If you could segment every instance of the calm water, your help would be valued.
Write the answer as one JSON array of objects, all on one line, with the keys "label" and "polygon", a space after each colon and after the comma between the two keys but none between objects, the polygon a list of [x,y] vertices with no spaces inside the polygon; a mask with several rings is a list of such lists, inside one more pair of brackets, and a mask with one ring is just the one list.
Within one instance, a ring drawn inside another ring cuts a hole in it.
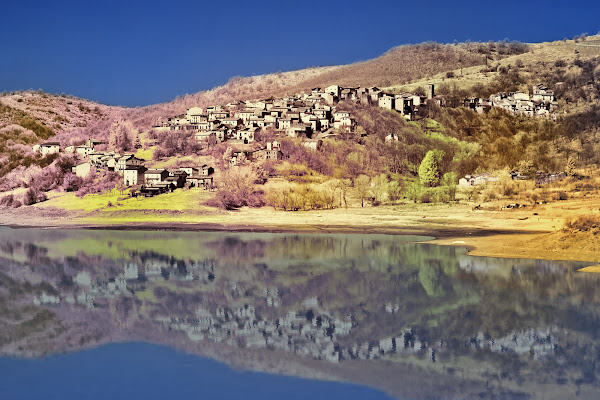
[{"label": "calm water", "polygon": [[600,398],[599,382],[600,364],[598,275],[575,272],[586,263],[468,257],[464,249],[415,243],[424,238],[377,235],[336,235],[13,229],[0,227],[0,353],[8,357],[0,358],[0,398],[113,398],[154,398],[170,394],[196,398],[273,398],[277,396],[309,398]]},{"label": "calm water", "polygon": [[68,355],[56,355],[41,359],[20,359],[0,358],[0,368],[2,372],[0,392],[6,394],[2,398],[15,400],[26,399],[161,399],[169,398],[208,399],[269,399],[273,398],[329,400],[333,398],[374,399],[390,399],[390,397],[374,389],[348,384],[303,379],[269,374],[235,370],[212,360],[178,352],[168,347],[141,343],[122,343],[108,345]]}]

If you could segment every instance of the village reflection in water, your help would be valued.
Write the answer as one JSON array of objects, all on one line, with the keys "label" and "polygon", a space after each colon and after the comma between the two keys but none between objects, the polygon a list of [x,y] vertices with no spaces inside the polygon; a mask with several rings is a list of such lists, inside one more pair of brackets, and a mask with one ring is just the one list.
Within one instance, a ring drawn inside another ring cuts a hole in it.
[{"label": "village reflection in water", "polygon": [[239,367],[301,376],[344,380],[375,387],[400,398],[451,397],[570,397],[598,395],[598,353],[598,277],[575,272],[587,263],[469,257],[462,248],[416,243],[427,238],[378,235],[283,234],[20,229],[0,228],[0,350],[6,355],[33,357],[60,352],[71,352],[109,342],[148,341],[215,358]]}]

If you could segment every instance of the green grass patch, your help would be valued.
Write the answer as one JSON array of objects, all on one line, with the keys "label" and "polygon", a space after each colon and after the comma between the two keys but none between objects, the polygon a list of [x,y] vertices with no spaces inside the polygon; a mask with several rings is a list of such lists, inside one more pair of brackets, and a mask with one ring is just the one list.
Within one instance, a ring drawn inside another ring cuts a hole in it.
[{"label": "green grass patch", "polygon": [[136,297],[141,301],[148,301],[154,303],[158,302],[157,301],[154,293],[153,288],[149,287],[143,291],[139,291],[135,292]]},{"label": "green grass patch", "polygon": [[446,130],[446,128],[440,123],[433,119],[428,118],[426,121],[426,128],[428,129],[440,131],[442,132]]},{"label": "green grass patch", "polygon": [[135,153],[135,157],[137,157],[146,160],[152,160],[153,158],[154,151],[156,147],[157,146],[153,146],[147,149],[140,149]]}]

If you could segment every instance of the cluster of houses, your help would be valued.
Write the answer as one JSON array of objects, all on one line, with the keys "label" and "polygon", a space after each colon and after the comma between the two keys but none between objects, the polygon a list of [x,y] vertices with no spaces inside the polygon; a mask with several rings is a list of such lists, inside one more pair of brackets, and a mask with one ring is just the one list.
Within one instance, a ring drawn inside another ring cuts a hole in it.
[{"label": "cluster of houses", "polygon": [[[235,282],[227,282],[219,289],[227,299],[245,298],[242,303],[235,301],[228,305],[208,305],[200,303],[190,305],[192,312],[155,315],[152,321],[170,332],[180,332],[193,342],[210,342],[251,349],[266,349],[292,353],[305,357],[337,363],[352,359],[376,359],[392,355],[426,354],[431,362],[435,362],[437,353],[445,351],[447,344],[444,340],[428,343],[418,336],[412,328],[403,329],[397,334],[369,340],[350,340],[350,334],[358,327],[351,315],[337,317],[335,312],[325,309],[317,297],[306,298],[297,308],[282,312],[281,290],[276,287],[267,287],[254,292],[249,298]],[[185,263],[186,267],[182,271],[177,261],[156,257],[150,257],[140,264],[130,261],[124,262],[122,272],[107,280],[95,279],[87,270],[79,271],[71,278],[74,284],[63,292],[53,295],[44,293],[33,298],[33,304],[53,307],[78,306],[93,310],[108,308],[112,299],[123,296],[132,296],[138,291],[146,290],[146,282],[174,281],[189,282],[209,288],[214,288],[215,272],[215,261],[210,259]],[[554,354],[556,343],[553,330],[539,330],[515,331],[503,337],[493,339],[480,334],[464,339],[464,348],[479,349],[500,353],[519,354],[533,354],[537,360]],[[381,309],[382,313],[394,315],[402,312],[398,304],[388,303]]]},{"label": "cluster of houses", "polygon": [[[264,130],[293,137],[303,137],[303,145],[316,151],[324,139],[335,137],[344,132],[354,132],[357,123],[349,112],[337,109],[336,104],[345,100],[396,111],[410,121],[422,116],[428,105],[434,103],[442,106],[446,105],[445,96],[436,96],[434,85],[429,83],[426,96],[410,93],[392,94],[375,87],[363,88],[332,85],[324,89],[315,88],[309,93],[288,97],[231,103],[204,108],[194,107],[187,110],[186,114],[164,120],[160,117],[154,129],[158,131],[192,131],[198,141],[230,142],[238,145],[231,154],[230,163],[235,166],[243,160],[254,161],[277,160],[282,156],[280,143],[274,140],[257,149],[248,145],[254,142],[258,132]],[[206,165],[173,169],[149,169],[144,166],[144,161],[131,154],[119,154],[112,151],[97,151],[96,146],[105,143],[91,138],[80,146],[68,146],[63,151],[79,155],[81,162],[73,167],[73,173],[83,178],[91,173],[92,167],[120,172],[125,186],[140,186],[141,191],[146,195],[159,193],[181,187],[192,187],[213,188],[213,168]],[[480,113],[488,112],[491,107],[500,107],[515,115],[533,116],[549,116],[558,106],[553,92],[540,83],[533,87],[533,96],[521,92],[494,94],[488,99],[472,98],[465,100],[465,106]],[[59,142],[45,142],[32,148],[43,156],[60,152],[61,148]],[[496,179],[486,175],[469,175],[459,181],[459,186],[473,186]],[[386,137],[386,141],[397,140],[397,136],[392,133]],[[554,178],[543,177],[543,184]]]},{"label": "cluster of houses", "polygon": [[[107,143],[93,139],[88,139],[86,143],[78,146],[69,146],[64,149],[65,153],[78,154],[79,162],[72,167],[72,172],[79,177],[84,178],[89,176],[93,168],[116,172],[123,176],[123,184],[129,187],[133,186],[138,188],[136,192],[148,196],[174,190],[175,188],[192,187],[197,187],[205,189],[210,189],[214,188],[213,175],[215,171],[213,167],[206,165],[181,167],[173,169],[154,169],[145,167],[145,160],[136,157],[132,154],[120,154],[113,151],[102,151],[96,150],[96,146]],[[32,148],[43,155],[59,153],[61,149],[59,142],[46,142]],[[271,152],[265,152],[269,156]]]},{"label": "cluster of houses", "polygon": [[493,177],[490,173],[485,173],[483,174],[475,174],[465,175],[465,177],[459,179],[459,183],[458,183],[460,187],[471,187],[490,182],[496,182],[499,180],[497,177]]},{"label": "cluster of houses", "polygon": [[[459,187],[471,187],[492,182],[498,182],[499,178],[492,176],[491,173],[484,173],[482,174],[477,174],[465,175],[465,177],[459,179]],[[535,172],[535,181],[537,186],[555,182],[563,179],[567,176],[565,172],[554,172],[548,173],[540,171]],[[533,178],[518,171],[513,171],[510,173],[512,180],[524,180]]]},{"label": "cluster of houses", "polygon": [[407,119],[414,119],[419,110],[430,101],[442,101],[441,97],[435,97],[433,83],[429,87],[428,97],[409,93],[397,94],[387,93],[376,87],[364,88],[346,88],[335,84],[324,89],[315,88],[309,93],[294,96],[251,101],[240,101],[223,105],[212,106],[207,108],[193,107],[187,110],[186,114],[164,120],[159,118],[155,127],[156,131],[181,130],[194,131],[197,141],[206,141],[213,137],[216,141],[221,142],[229,140],[247,144],[254,142],[257,131],[270,129],[276,132],[293,137],[305,137],[311,139],[322,139],[336,136],[340,132],[353,132],[356,126],[356,122],[349,112],[336,109],[338,101],[347,100],[362,104],[373,105],[397,111]]},{"label": "cluster of houses", "polygon": [[541,84],[533,86],[531,95],[521,92],[499,93],[491,95],[489,99],[479,98],[475,97],[466,99],[464,105],[468,108],[480,113],[484,113],[488,111],[493,107],[498,107],[503,109],[513,115],[518,115],[530,117],[547,117],[556,118],[556,114],[552,113],[557,110],[558,104],[553,91],[549,90],[546,85]]},{"label": "cluster of houses", "polygon": [[209,190],[214,186],[212,174],[214,173],[214,168],[207,165],[196,167],[189,166],[172,169],[166,169],[146,168],[143,160],[131,155],[125,155],[118,160],[123,160],[121,168],[117,169],[123,176],[125,186],[136,186],[140,194],[147,196],[164,193],[179,188],[188,188],[197,187]]},{"label": "cluster of houses", "polygon": [[[434,84],[428,84],[426,95],[410,93],[391,94],[376,87],[344,87],[332,84],[324,89],[314,88],[311,92],[280,98],[272,98],[250,101],[239,101],[223,105],[212,106],[207,108],[193,107],[187,110],[186,114],[166,119],[159,118],[154,128],[158,131],[179,130],[193,131],[197,140],[201,142],[212,140],[216,142],[232,141],[245,144],[252,143],[259,130],[268,130],[292,137],[306,137],[308,142],[335,137],[341,132],[353,132],[356,127],[356,122],[349,112],[337,109],[336,105],[341,101],[350,101],[361,104],[395,110],[409,121],[424,116],[429,104],[446,105],[446,98],[435,94]],[[489,99],[471,98],[465,100],[464,106],[480,113],[488,112],[492,107],[500,107],[514,115],[555,117],[553,113],[558,105],[553,92],[544,85],[540,84],[533,87],[533,95],[520,92],[494,94]]]},{"label": "cluster of houses", "polygon": [[[498,182],[498,178],[494,176],[489,172],[484,174],[480,174],[466,175],[458,180],[458,186],[463,187],[471,187],[485,184],[491,182]],[[538,186],[558,181],[567,177],[567,174],[563,172],[547,172],[537,171],[535,174],[535,184]],[[513,180],[519,181],[534,178],[518,171],[513,171],[509,174]]]}]

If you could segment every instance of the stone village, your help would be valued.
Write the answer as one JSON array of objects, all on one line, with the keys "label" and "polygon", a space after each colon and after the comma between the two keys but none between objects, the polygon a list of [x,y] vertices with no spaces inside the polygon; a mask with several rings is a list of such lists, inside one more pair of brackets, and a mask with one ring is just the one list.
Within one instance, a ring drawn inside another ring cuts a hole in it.
[{"label": "stone village", "polygon": [[[434,84],[429,84],[426,96],[412,93],[390,94],[376,87],[367,88],[332,85],[324,89],[314,88],[311,92],[287,97],[248,101],[239,101],[223,105],[210,106],[205,109],[198,107],[189,108],[185,115],[164,119],[160,117],[153,128],[158,134],[171,131],[193,132],[196,140],[202,143],[228,142],[235,148],[229,161],[231,165],[237,165],[241,159],[250,162],[281,159],[280,143],[275,139],[258,150],[248,147],[261,131],[271,131],[277,135],[302,138],[302,145],[314,151],[318,149],[323,140],[338,138],[343,133],[356,131],[356,121],[349,112],[337,109],[336,105],[342,100],[396,111],[408,120],[417,120],[425,116],[429,105],[446,106],[446,96],[435,95]],[[73,169],[73,173],[82,178],[87,177],[93,167],[117,172],[123,175],[123,185],[136,188],[135,192],[149,196],[184,187],[210,189],[216,187],[213,177],[214,167],[206,165],[181,167],[176,169],[161,169],[147,168],[144,161],[132,154],[119,154],[112,151],[96,151],[95,146],[106,143],[91,139],[82,145],[65,147],[63,152],[78,154],[80,161]],[[471,98],[465,100],[464,106],[480,113],[488,112],[493,107],[499,107],[514,115],[555,118],[557,106],[553,91],[540,84],[533,87],[532,96],[523,92],[493,94],[489,99]],[[60,142],[46,142],[32,147],[43,156],[61,152]],[[468,175],[461,186],[472,186],[478,184]],[[391,133],[384,139],[388,141],[398,140],[397,135]]]},{"label": "stone village", "polygon": [[[184,336],[191,342],[222,343],[230,346],[256,350],[260,349],[292,353],[305,357],[337,363],[353,359],[370,360],[393,356],[406,357],[413,355],[427,357],[430,362],[436,362],[436,355],[447,350],[448,344],[445,340],[429,343],[408,326],[395,334],[384,337],[370,337],[366,340],[352,341],[345,340],[358,325],[354,315],[341,315],[328,309],[318,297],[307,297],[295,309],[283,306],[286,291],[272,286],[257,290],[246,290],[239,282],[227,281],[223,287],[222,298],[229,299],[227,304],[208,304],[201,302],[196,303],[192,314],[173,313],[153,315],[152,322],[167,331]],[[32,299],[34,305],[87,309],[93,312],[101,312],[108,309],[109,300],[121,297],[134,297],[139,292],[144,292],[148,285],[169,281],[172,285],[193,288],[214,289],[219,273],[219,262],[213,258],[184,263],[180,260],[165,260],[158,257],[149,257],[141,263],[124,261],[121,272],[107,280],[97,280],[87,271],[80,271],[72,277],[73,285],[54,295],[43,292]],[[527,354],[538,360],[554,354],[556,345],[556,327],[548,327],[534,330],[514,331],[500,338],[487,337],[480,332],[463,339],[466,347],[472,349],[485,349],[494,353]],[[403,312],[398,304],[387,303],[381,305],[378,313],[392,317]],[[461,269],[467,271],[477,268],[477,261],[464,257],[459,264]],[[185,272],[180,268],[185,263]]]}]

